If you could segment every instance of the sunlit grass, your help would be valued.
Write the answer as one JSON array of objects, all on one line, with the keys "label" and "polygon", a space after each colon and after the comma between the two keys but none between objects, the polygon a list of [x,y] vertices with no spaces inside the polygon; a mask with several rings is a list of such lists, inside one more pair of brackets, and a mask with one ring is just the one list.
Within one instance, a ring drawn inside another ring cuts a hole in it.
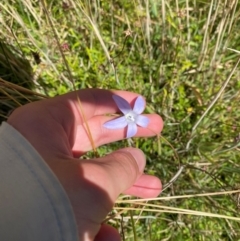
[{"label": "sunlit grass", "polygon": [[147,101],[147,113],[159,113],[166,123],[161,137],[146,138],[134,138],[132,142],[123,141],[97,149],[99,154],[103,155],[117,148],[131,145],[143,149],[147,158],[147,173],[160,176],[166,189],[158,199],[139,200],[124,196],[120,197],[108,221],[119,228],[124,240],[240,240],[239,210],[240,202],[238,189],[240,180],[239,147],[239,126],[240,114],[238,110],[240,85],[239,80],[239,22],[240,6],[238,1],[222,1],[218,0],[204,1],[116,1],[112,2],[96,1],[14,1],[6,0],[0,2],[1,12],[0,18],[2,43],[7,43],[0,50],[0,76],[1,120],[6,119],[11,110],[30,101],[65,93],[76,88],[93,88],[122,89],[136,92],[145,96]]}]

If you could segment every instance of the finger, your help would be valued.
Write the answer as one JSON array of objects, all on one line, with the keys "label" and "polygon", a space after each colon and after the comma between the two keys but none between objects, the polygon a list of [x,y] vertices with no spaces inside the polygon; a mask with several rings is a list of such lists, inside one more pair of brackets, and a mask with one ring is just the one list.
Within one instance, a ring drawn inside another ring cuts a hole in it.
[{"label": "finger", "polygon": [[[117,106],[112,97],[114,93],[121,96],[125,99],[132,105],[138,95],[138,94],[125,91],[114,91],[95,89],[87,89],[69,93],[49,100],[48,101],[48,109],[52,116],[62,124],[63,128],[66,133],[74,156],[78,156],[92,148],[92,144],[90,141],[92,135],[95,147],[118,140],[123,139],[125,135],[126,129],[118,130],[117,135],[113,134],[113,129],[111,132],[102,126],[110,117],[104,116],[108,113],[115,113],[119,111]],[[155,126],[162,128],[162,119],[154,117],[153,120],[154,127],[146,133],[144,132],[138,136],[150,136],[159,132],[158,127],[156,130]],[[90,130],[90,135],[85,125],[82,125],[86,120]],[[77,99],[79,98],[81,102]]]},{"label": "finger", "polygon": [[133,186],[126,190],[124,193],[125,194],[131,195],[143,198],[151,198],[156,197],[161,193],[162,187],[161,181],[156,177],[149,175],[147,175],[143,174],[133,185]]},{"label": "finger", "polygon": [[[100,224],[112,208],[114,203],[119,195],[121,193],[130,188],[142,174],[145,166],[145,156],[141,150],[133,148],[124,148],[126,149],[121,149],[105,157],[91,160],[73,160],[68,162],[60,162],[61,168],[59,168],[59,159],[52,165],[56,165],[55,172],[67,193],[73,208],[78,225],[79,233],[84,233],[83,230],[88,230],[90,225],[92,231],[88,236],[93,237],[98,233]],[[91,223],[86,226],[86,220]]]},{"label": "finger", "polygon": [[[99,190],[103,190],[109,197],[112,203],[114,203],[118,196],[126,190],[130,188],[142,174],[145,166],[145,155],[141,150],[133,148],[125,148],[114,152],[105,157],[91,160],[81,160],[80,164],[82,171],[84,175],[84,180],[96,186]],[[100,201],[100,198],[97,200]]]},{"label": "finger", "polygon": [[[56,111],[55,116],[61,116],[66,115],[66,116],[70,122],[70,118],[74,118],[74,121],[81,125],[84,121],[82,109],[87,121],[94,116],[102,115],[111,114],[119,112],[119,110],[112,97],[114,93],[126,99],[132,106],[134,101],[139,94],[134,93],[126,91],[107,90],[99,89],[86,89],[73,92],[72,92],[47,100],[52,102],[52,104],[56,103],[59,107]],[[81,110],[80,104],[83,106]]]},{"label": "finger", "polygon": [[[96,147],[109,143],[114,142],[126,138],[126,134],[127,128],[118,129],[114,130],[108,129],[103,126],[104,123],[109,120],[109,117],[103,116],[97,116],[87,121],[90,128],[94,143]],[[163,122],[160,116],[155,114],[149,114],[151,115],[146,115],[150,121],[148,127],[144,128],[138,126],[136,137],[147,137],[154,136],[158,134],[162,131],[163,126]],[[91,144],[85,130],[81,125],[76,132],[75,142],[72,151],[75,156],[78,156],[88,151],[92,148]]]}]

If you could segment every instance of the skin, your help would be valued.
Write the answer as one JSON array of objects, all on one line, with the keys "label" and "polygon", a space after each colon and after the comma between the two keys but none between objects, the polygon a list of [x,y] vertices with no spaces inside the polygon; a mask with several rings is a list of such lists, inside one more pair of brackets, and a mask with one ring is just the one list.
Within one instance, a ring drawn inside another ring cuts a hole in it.
[{"label": "skin", "polygon": [[[8,123],[21,133],[35,148],[49,166],[59,180],[66,192],[72,206],[78,228],[79,240],[90,241],[112,240],[116,241],[120,240],[120,236],[116,230],[112,227],[102,223],[104,219],[113,206],[115,201],[120,193],[128,194],[144,198],[155,197],[159,195],[162,187],[160,180],[156,177],[144,174],[145,160],[144,154],[141,150],[134,148],[126,148],[118,150],[104,157],[87,160],[79,158],[83,154],[92,149],[91,143],[89,139],[79,107],[77,96],[80,98],[85,115],[96,147],[109,143],[124,139],[126,135],[126,129],[110,130],[103,127],[103,123],[114,118],[105,114],[113,114],[118,113],[117,107],[112,98],[113,93],[125,98],[129,103],[133,104],[138,94],[125,91],[114,91],[95,89],[87,89],[73,92],[60,96],[32,103],[16,109],[8,119]],[[137,137],[149,137],[160,133],[163,127],[163,122],[160,116],[155,114],[146,115],[150,120],[148,128],[138,128]]]}]

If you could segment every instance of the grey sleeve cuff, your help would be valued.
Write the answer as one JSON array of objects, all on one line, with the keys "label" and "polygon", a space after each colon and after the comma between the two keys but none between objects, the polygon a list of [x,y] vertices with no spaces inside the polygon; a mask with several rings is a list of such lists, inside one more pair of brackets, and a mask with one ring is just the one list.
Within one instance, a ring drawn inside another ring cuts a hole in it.
[{"label": "grey sleeve cuff", "polygon": [[0,128],[0,240],[13,241],[78,241],[77,229],[72,209],[68,198],[64,190],[56,177],[38,153],[24,137],[11,126],[4,122]]}]

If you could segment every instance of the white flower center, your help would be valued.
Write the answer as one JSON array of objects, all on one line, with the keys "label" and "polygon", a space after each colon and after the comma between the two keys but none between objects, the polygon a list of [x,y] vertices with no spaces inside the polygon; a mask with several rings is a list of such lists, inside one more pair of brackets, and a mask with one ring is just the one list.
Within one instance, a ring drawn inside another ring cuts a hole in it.
[{"label": "white flower center", "polygon": [[125,117],[126,118],[128,122],[135,122],[136,120],[136,114],[132,112],[130,112],[126,114]]}]

